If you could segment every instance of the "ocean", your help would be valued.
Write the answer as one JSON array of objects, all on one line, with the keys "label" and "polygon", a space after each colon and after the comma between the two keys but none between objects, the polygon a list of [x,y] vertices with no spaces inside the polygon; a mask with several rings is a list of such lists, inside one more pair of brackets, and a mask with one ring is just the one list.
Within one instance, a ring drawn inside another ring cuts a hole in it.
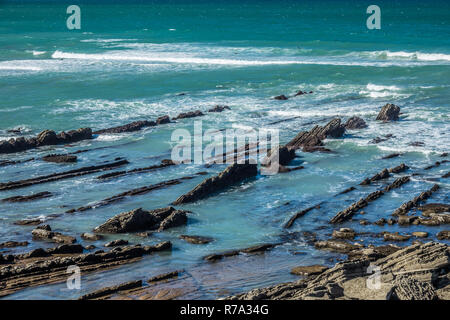
[{"label": "ocean", "polygon": [[[334,227],[327,222],[339,211],[385,184],[381,182],[335,197],[337,193],[386,168],[406,163],[412,172],[424,172],[366,207],[365,214],[342,224],[359,232],[399,232],[428,231],[432,241],[445,226],[398,226],[360,225],[357,221],[363,218],[373,222],[381,218],[388,218],[397,207],[438,183],[440,188],[428,202],[449,203],[449,181],[440,177],[450,170],[447,162],[425,172],[420,169],[443,159],[440,155],[450,149],[450,3],[446,1],[376,1],[381,10],[381,29],[369,30],[366,25],[368,1],[77,1],[81,11],[81,30],[70,30],[66,27],[68,1],[0,1],[0,141],[18,136],[8,130],[20,129],[22,137],[35,136],[44,129],[59,131],[88,127],[97,130],[141,120],[153,120],[162,115],[173,117],[182,112],[202,110],[205,116],[144,129],[133,133],[100,135],[94,139],[0,156],[0,160],[20,160],[85,149],[93,150],[78,154],[78,163],[56,164],[37,160],[0,167],[0,183],[114,161],[119,156],[128,160],[127,170],[156,164],[171,155],[173,130],[181,128],[193,132],[194,121],[202,121],[203,129],[279,129],[281,143],[286,143],[300,131],[324,124],[336,116],[344,120],[357,115],[367,122],[367,129],[348,131],[343,138],[327,139],[325,144],[333,153],[310,153],[298,151],[292,165],[303,165],[305,169],[269,176],[262,175],[207,198],[181,207],[191,211],[187,226],[156,233],[145,239],[132,234],[106,236],[106,240],[127,239],[130,243],[153,244],[165,240],[173,242],[173,252],[147,256],[139,262],[106,272],[82,275],[82,290],[68,290],[65,283],[32,287],[4,298],[9,299],[72,299],[99,288],[184,268],[195,279],[196,287],[181,294],[181,298],[217,298],[255,288],[298,279],[288,271],[294,266],[317,264],[332,265],[344,255],[316,249],[308,243],[303,232],[314,232],[320,240],[329,238]],[[91,244],[78,238],[116,214],[138,208],[151,209],[165,207],[206,178],[201,175],[176,185],[88,211],[52,216],[136,188],[205,171],[208,178],[223,170],[225,165],[206,166],[192,163],[100,181],[93,174],[0,193],[0,198],[50,191],[53,197],[22,203],[0,203],[0,241],[29,241],[28,247],[0,249],[0,253],[17,253],[55,245],[32,240],[31,231],[34,227],[13,225],[16,220],[41,217],[56,231],[75,236],[82,245]],[[201,258],[207,254],[283,240],[283,244],[261,256],[243,255],[214,264],[206,264]],[[374,120],[385,103],[401,106],[401,121],[385,123]],[[182,233],[213,237],[214,241],[205,245],[193,245],[178,238]],[[302,217],[287,231],[282,226],[292,215],[322,201],[326,202]],[[354,241],[366,244],[384,244],[383,238],[360,236]],[[314,92],[283,100],[272,99],[278,95],[292,95],[299,90]],[[227,105],[231,109],[220,113],[205,112],[216,105]],[[394,137],[375,144],[372,140],[389,134]],[[392,153],[401,153],[397,158],[380,159]],[[105,240],[92,243],[101,248]],[[417,239],[412,238],[401,245],[409,244]]]}]

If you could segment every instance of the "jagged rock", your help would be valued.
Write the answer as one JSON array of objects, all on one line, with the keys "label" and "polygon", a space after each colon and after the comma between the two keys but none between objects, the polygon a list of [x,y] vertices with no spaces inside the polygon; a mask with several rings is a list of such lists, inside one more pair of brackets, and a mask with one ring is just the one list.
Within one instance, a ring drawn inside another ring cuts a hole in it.
[{"label": "jagged rock", "polygon": [[397,209],[394,211],[393,215],[395,216],[406,215],[412,208],[417,207],[418,207],[420,203],[426,201],[432,194],[433,193],[439,189],[439,185],[435,184],[434,186],[427,191],[423,192],[418,196],[414,198],[414,199],[403,204]]},{"label": "jagged rock", "polygon": [[[295,300],[314,299],[385,300],[394,298],[393,291],[398,299],[427,299],[434,298],[433,290],[437,291],[437,296],[446,296],[446,293],[441,291],[442,281],[438,281],[440,275],[448,273],[448,268],[450,261],[450,254],[448,245],[440,243],[431,242],[423,244],[417,244],[398,250],[384,257],[374,260],[370,269],[371,261],[365,258],[338,263],[333,267],[317,275],[312,275],[306,278],[293,282],[281,284],[265,288],[254,289],[249,292],[226,298],[228,299],[251,300],[268,300],[291,299]],[[407,284],[401,279],[407,275]]]},{"label": "jagged rock", "polygon": [[111,218],[101,225],[95,228],[93,232],[100,233],[124,233],[151,230],[164,230],[168,228],[186,224],[187,220],[186,211],[177,210],[172,207],[166,207],[148,211],[139,208],[131,211],[122,213]]},{"label": "jagged rock", "polygon": [[437,239],[442,240],[450,240],[450,231],[446,230],[445,231],[441,231],[436,235],[437,237]]},{"label": "jagged rock", "polygon": [[345,128],[341,123],[341,119],[337,118],[335,118],[322,128],[318,136],[323,139],[327,138],[328,137],[337,138],[342,137],[345,132]]},{"label": "jagged rock", "polygon": [[409,167],[403,163],[401,164],[400,165],[393,168],[390,168],[388,171],[391,173],[398,173],[406,171],[406,170],[410,168]]},{"label": "jagged rock", "polygon": [[165,116],[158,117],[156,121],[156,122],[158,125],[170,123],[171,121],[169,117],[170,116],[165,115]]},{"label": "jagged rock", "polygon": [[284,95],[278,95],[280,96],[275,96],[274,99],[277,100],[289,100],[287,99],[289,98]]},{"label": "jagged rock", "polygon": [[349,118],[345,124],[344,126],[347,130],[351,130],[358,129],[366,128],[367,126],[366,122],[361,118],[356,116],[352,116],[354,117]]},{"label": "jagged rock", "polygon": [[92,130],[89,128],[81,128],[76,130],[72,130],[68,132],[62,132],[58,134],[51,130],[45,130],[40,133],[35,137],[25,139],[24,137],[20,137],[15,139],[13,138],[7,141],[0,141],[0,154],[5,153],[11,153],[23,151],[31,149],[42,146],[51,145],[72,143],[88,139],[92,139]]},{"label": "jagged rock", "polygon": [[390,173],[389,173],[388,169],[383,169],[382,171],[376,174],[372,177],[371,178],[367,178],[360,183],[360,185],[366,185],[371,183],[372,182],[376,181],[390,177]]},{"label": "jagged rock", "polygon": [[210,112],[222,112],[226,110],[230,110],[230,107],[223,105],[225,106],[217,105],[207,111]]},{"label": "jagged rock", "polygon": [[261,163],[262,166],[269,166],[277,160],[278,160],[278,164],[282,166],[288,165],[290,161],[291,161],[295,158],[296,154],[295,153],[295,149],[284,146],[280,146],[275,152],[272,152],[272,150],[268,152],[268,156],[263,159]]},{"label": "jagged rock", "polygon": [[184,240],[190,243],[197,244],[206,244],[212,242],[214,239],[210,237],[199,236],[193,235],[180,235],[179,238]]},{"label": "jagged rock", "polygon": [[192,111],[184,113],[181,113],[176,117],[172,119],[175,120],[189,118],[197,117],[205,115],[199,110],[195,110],[197,111]]},{"label": "jagged rock", "polygon": [[72,163],[77,161],[77,156],[71,155],[62,155],[53,154],[45,156],[42,159],[47,162],[62,163]]},{"label": "jagged rock", "polygon": [[400,108],[393,104],[389,104],[389,103],[384,106],[383,106],[376,119],[376,120],[389,121],[394,121],[399,119]]},{"label": "jagged rock", "polygon": [[298,91],[294,94],[294,98],[296,96],[307,94],[309,94],[307,93],[311,94],[314,92],[312,91],[308,91],[310,92],[300,90]]},{"label": "jagged rock", "polygon": [[34,239],[39,240],[47,240],[59,243],[64,243],[71,244],[77,241],[76,240],[75,238],[70,236],[64,235],[58,232],[55,232],[51,231],[51,229],[49,225],[43,225],[37,227],[33,230],[32,231],[32,235]]},{"label": "jagged rock", "polygon": [[302,131],[297,134],[286,146],[287,147],[296,149],[303,148],[304,151],[331,151],[327,149],[322,148],[323,144],[322,140],[328,137],[337,138],[342,137],[345,132],[345,127],[341,124],[341,120],[339,118],[335,118],[330,121],[323,127],[317,125],[309,131]]},{"label": "jagged rock", "polygon": [[323,272],[328,269],[330,269],[328,267],[319,265],[314,265],[310,266],[303,266],[295,267],[291,269],[291,274],[307,276],[310,275],[314,275],[319,274]]},{"label": "jagged rock", "polygon": [[223,190],[230,186],[249,178],[253,177],[257,175],[257,164],[240,164],[234,163],[226,168],[226,169],[216,176],[206,179],[189,192],[181,196],[172,203],[176,205],[193,202],[209,196],[214,193]]},{"label": "jagged rock", "polygon": [[82,239],[89,241],[95,241],[103,239],[103,236],[97,234],[89,233],[82,233],[81,236]]},{"label": "jagged rock", "polygon": [[394,285],[390,292],[388,293],[387,300],[436,300],[437,296],[436,291],[430,283],[417,280],[413,278],[409,278],[405,276],[397,278],[394,282]]}]

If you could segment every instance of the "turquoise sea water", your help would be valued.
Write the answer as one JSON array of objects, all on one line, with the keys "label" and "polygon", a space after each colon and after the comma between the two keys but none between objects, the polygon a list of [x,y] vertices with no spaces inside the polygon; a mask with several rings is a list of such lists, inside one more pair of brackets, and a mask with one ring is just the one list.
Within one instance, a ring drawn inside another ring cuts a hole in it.
[{"label": "turquoise sea water", "polygon": [[[373,2],[361,1],[201,1],[81,2],[81,30],[67,30],[66,9],[72,2],[0,1],[0,140],[16,137],[6,130],[21,128],[25,136],[32,136],[47,128],[57,131],[88,127],[100,129],[168,114],[172,117],[184,111],[206,110],[218,104],[231,106],[231,111],[208,114],[201,118],[204,128],[279,128],[281,142],[285,143],[299,132],[338,116],[345,120],[354,114],[364,118],[369,125],[367,129],[348,132],[343,139],[329,139],[326,146],[336,152],[329,154],[299,152],[294,164],[306,166],[304,170],[273,176],[262,176],[210,198],[182,207],[192,211],[188,226],[159,233],[144,239],[133,235],[125,236],[131,243],[150,244],[169,239],[175,244],[173,253],[147,257],[140,262],[111,272],[83,276],[82,291],[67,291],[64,284],[27,289],[8,298],[75,298],[96,288],[184,268],[200,283],[195,295],[185,297],[214,298],[260,286],[297,279],[288,272],[294,265],[331,264],[339,255],[316,250],[308,245],[300,232],[315,231],[320,239],[328,238],[333,228],[327,223],[337,212],[386,183],[375,184],[335,198],[334,194],[385,168],[405,162],[414,172],[441,159],[438,155],[449,150],[450,72],[450,5],[448,1],[376,1],[381,9],[381,30],[367,30],[365,9]],[[29,240],[29,247],[12,249],[11,254],[49,245],[31,240],[31,227],[14,226],[12,222],[19,219],[51,216],[138,187],[203,171],[210,176],[222,170],[223,166],[206,167],[192,164],[100,182],[92,175],[0,193],[0,198],[49,190],[56,195],[50,198],[21,204],[0,203],[0,242]],[[0,156],[0,160],[14,160],[105,146],[110,147],[80,154],[78,164],[59,165],[35,161],[0,168],[0,183],[124,158],[130,160],[129,169],[157,164],[161,159],[170,157],[172,131],[181,127],[193,131],[194,118],[129,134],[105,135],[67,147],[61,146]],[[131,198],[116,204],[47,221],[54,230],[78,237],[118,213],[140,207],[151,209],[166,206],[205,178],[198,177],[176,186]],[[382,217],[388,218],[397,207],[437,183],[442,187],[428,202],[449,202],[449,182],[439,177],[450,170],[448,164],[442,164],[369,205],[363,218],[373,222]],[[206,254],[268,242],[279,242],[280,238],[292,240],[261,257],[239,257],[208,267],[200,258]],[[357,221],[343,224],[359,231],[429,231],[431,240],[444,227],[360,226]],[[400,105],[403,114],[400,122],[384,124],[374,121],[378,111],[386,102]],[[329,201],[297,221],[289,233],[280,228],[293,214],[323,200]],[[194,234],[214,237],[216,241],[201,247],[178,240],[179,234]],[[298,90],[314,91],[310,94],[283,101],[272,100],[273,95],[293,95]],[[396,138],[377,144],[368,143],[373,138],[392,133]],[[402,152],[402,157],[385,160],[379,158],[394,152]],[[376,238],[359,237],[364,244],[383,242]],[[296,119],[272,125],[270,123],[292,117]],[[419,140],[424,146],[410,146]],[[300,250],[306,255],[293,255]]]}]

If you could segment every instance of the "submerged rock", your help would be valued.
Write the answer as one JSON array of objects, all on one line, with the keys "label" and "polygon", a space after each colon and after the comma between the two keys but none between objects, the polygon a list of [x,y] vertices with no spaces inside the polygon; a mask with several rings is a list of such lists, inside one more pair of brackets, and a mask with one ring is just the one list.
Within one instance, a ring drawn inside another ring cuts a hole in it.
[{"label": "submerged rock", "polygon": [[321,273],[330,268],[327,268],[329,267],[318,265],[313,265],[311,266],[301,266],[292,268],[290,273],[293,274],[298,275],[302,275],[306,276],[311,275],[316,275]]},{"label": "submerged rock", "polygon": [[179,238],[184,240],[190,243],[195,244],[206,244],[212,242],[214,239],[210,237],[199,236],[195,235],[180,235]]},{"label": "submerged rock", "polygon": [[15,139],[13,138],[7,141],[0,141],[0,154],[5,153],[13,153],[27,150],[43,146],[52,145],[62,144],[66,144],[88,139],[92,139],[92,130],[89,128],[80,128],[80,129],[68,131],[69,132],[62,132],[58,134],[51,130],[45,130],[40,133],[35,137],[29,138],[20,137]]},{"label": "submerged rock", "polygon": [[104,245],[106,247],[114,247],[119,246],[128,245],[129,242],[127,240],[121,239],[117,239],[119,240],[114,240],[109,242]]},{"label": "submerged rock", "polygon": [[47,162],[62,163],[72,163],[77,161],[77,156],[71,155],[62,155],[53,154],[45,156],[41,159]]},{"label": "submerged rock", "polygon": [[376,120],[387,121],[394,121],[399,120],[400,107],[396,106],[396,105],[387,103],[389,104],[384,105],[378,115],[376,119]]},{"label": "submerged rock", "polygon": [[230,107],[226,106],[227,105],[221,106],[222,105],[217,105],[207,111],[210,112],[222,112],[226,110],[230,110]]},{"label": "submerged rock", "polygon": [[45,192],[41,192],[27,196],[16,196],[2,199],[1,201],[6,202],[24,202],[51,197],[53,194],[47,191],[43,191]]},{"label": "submerged rock", "polygon": [[289,98],[284,95],[278,95],[280,96],[275,96],[274,99],[277,100],[289,100],[287,99]]}]

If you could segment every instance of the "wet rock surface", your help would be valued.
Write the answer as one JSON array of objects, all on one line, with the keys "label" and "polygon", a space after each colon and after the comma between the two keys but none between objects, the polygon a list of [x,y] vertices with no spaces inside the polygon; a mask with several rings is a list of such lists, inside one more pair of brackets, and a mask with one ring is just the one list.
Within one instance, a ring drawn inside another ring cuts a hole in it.
[{"label": "wet rock surface", "polygon": [[[346,261],[337,264],[333,267],[318,274],[293,282],[252,290],[246,293],[228,297],[227,299],[267,300],[272,299],[334,299],[345,300],[349,299],[368,300],[387,300],[402,299],[427,300],[445,298],[443,290],[448,286],[449,282],[448,276],[450,257],[448,245],[440,243],[430,242],[423,244],[417,244],[398,250],[372,262],[367,258]],[[374,274],[369,269],[371,264],[379,268],[380,276],[380,286],[375,291],[369,284],[373,283],[369,277]]]},{"label": "wet rock surface", "polygon": [[384,105],[378,115],[376,119],[376,120],[387,121],[394,121],[399,120],[400,107],[396,106],[396,105],[387,103],[389,104]]},{"label": "wet rock surface", "polygon": [[361,118],[356,116],[352,116],[354,117],[349,118],[345,124],[344,123],[344,127],[348,130],[362,129],[367,127],[367,125],[365,121]]},{"label": "wet rock surface", "polygon": [[167,207],[158,209],[147,211],[140,208],[114,216],[103,224],[95,228],[93,232],[100,233],[123,233],[136,232],[150,230],[164,230],[173,227],[184,225],[187,223],[187,218],[186,211],[178,210],[172,207]]},{"label": "wet rock surface", "polygon": [[77,156],[71,155],[66,155],[53,154],[45,156],[41,159],[47,162],[62,163],[73,163],[77,161]]},{"label": "wet rock surface", "polygon": [[161,251],[171,250],[172,246],[170,242],[166,241],[157,244],[153,246],[142,246],[138,245],[132,246],[117,247],[107,252],[100,251],[85,254],[72,252],[79,252],[82,247],[78,245],[67,245],[58,247],[55,249],[32,251],[34,254],[27,254],[20,256],[10,256],[4,264],[0,263],[0,297],[8,295],[15,292],[29,287],[54,283],[63,282],[67,280],[67,267],[74,265],[78,266],[82,273],[89,273],[107,270],[126,264],[138,261],[142,256]]},{"label": "wet rock surface", "polygon": [[330,269],[328,267],[319,265],[314,265],[310,266],[303,266],[295,267],[291,269],[291,274],[300,275],[306,276],[311,275],[319,274],[323,272],[328,269]]},{"label": "wet rock surface", "polygon": [[238,164],[236,163],[229,166],[223,171],[216,176],[206,179],[189,192],[181,196],[172,203],[176,205],[193,202],[207,197],[216,192],[221,191],[233,185],[255,176],[257,175],[257,164]]},{"label": "wet rock surface", "polygon": [[258,254],[263,253],[268,250],[271,249],[277,245],[278,244],[264,244],[260,245],[254,246],[248,248],[235,250],[232,250],[224,252],[212,254],[209,255],[204,257],[204,260],[211,262],[214,262],[222,259],[226,257],[229,257],[238,255],[242,253],[253,254]]},{"label": "wet rock surface", "polygon": [[215,240],[214,239],[210,237],[201,236],[195,235],[180,235],[179,238],[193,244],[206,244],[211,242]]},{"label": "wet rock surface", "polygon": [[52,231],[50,226],[48,225],[42,225],[37,227],[32,231],[32,233],[33,239],[38,240],[45,240],[60,243],[66,243],[71,244],[77,241],[75,237],[65,235],[61,233]]},{"label": "wet rock surface", "polygon": [[[334,224],[341,223],[352,218],[354,214],[355,214],[363,208],[367,206],[370,202],[374,201],[386,193],[392,190],[400,187],[404,184],[410,181],[410,177],[407,176],[398,178],[393,182],[382,190],[378,190],[371,193],[367,196],[365,198],[361,199],[345,209],[337,213],[329,222]],[[378,180],[386,177],[386,175],[390,175],[386,169],[379,174],[368,180],[369,182],[374,180]]]},{"label": "wet rock surface", "polygon": [[26,202],[41,199],[51,197],[53,194],[51,192],[45,191],[43,192],[41,192],[34,194],[26,196],[16,196],[2,199],[1,201],[4,202]]},{"label": "wet rock surface", "polygon": [[323,140],[327,138],[337,138],[342,137],[345,132],[345,127],[341,123],[341,119],[335,118],[322,127],[317,125],[309,131],[302,131],[297,134],[291,141],[286,144],[286,147],[297,149],[303,148],[303,151],[307,152],[320,151],[331,151],[323,147]]},{"label": "wet rock surface", "polygon": [[199,110],[195,110],[197,111],[192,111],[184,113],[181,113],[177,116],[171,119],[175,120],[189,118],[197,117],[202,116],[204,116],[204,113]]},{"label": "wet rock surface", "polygon": [[89,128],[80,128],[80,129],[68,131],[69,132],[62,132],[58,134],[51,130],[45,130],[38,134],[36,137],[28,138],[21,137],[17,138],[12,138],[7,141],[0,141],[0,154],[11,153],[19,152],[44,146],[63,144],[67,144],[89,139],[92,139],[92,130]]}]

